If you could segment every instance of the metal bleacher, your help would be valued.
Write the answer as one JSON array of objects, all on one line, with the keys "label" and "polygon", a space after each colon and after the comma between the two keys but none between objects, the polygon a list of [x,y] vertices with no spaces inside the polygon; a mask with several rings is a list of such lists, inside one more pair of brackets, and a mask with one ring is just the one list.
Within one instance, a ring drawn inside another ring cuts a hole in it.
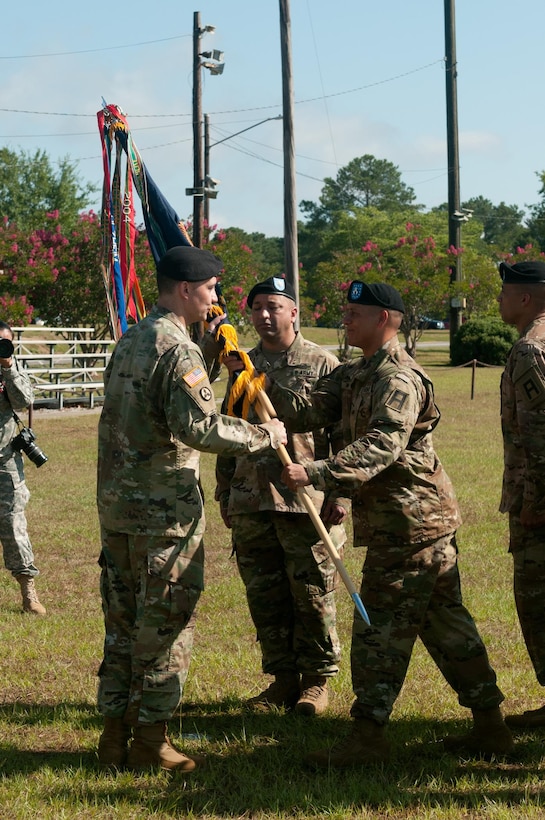
[{"label": "metal bleacher", "polygon": [[64,404],[81,404],[92,407],[103,399],[104,393],[103,374],[116,341],[109,339],[94,339],[94,327],[48,327],[33,325],[25,327],[12,327],[16,359],[28,374],[33,385],[35,396],[34,407],[51,406],[63,409]]}]

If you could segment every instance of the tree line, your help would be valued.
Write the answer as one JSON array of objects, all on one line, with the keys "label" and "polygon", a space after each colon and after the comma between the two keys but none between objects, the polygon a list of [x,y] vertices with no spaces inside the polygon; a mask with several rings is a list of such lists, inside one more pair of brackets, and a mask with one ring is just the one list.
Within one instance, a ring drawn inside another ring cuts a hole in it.
[{"label": "tree line", "polygon": [[[494,314],[498,288],[497,263],[503,259],[527,259],[545,255],[545,172],[535,173],[539,181],[538,200],[525,214],[519,207],[478,197],[463,202],[463,209],[472,216],[463,224],[461,249],[448,246],[448,216],[446,204],[428,210],[416,201],[414,190],[404,183],[397,167],[387,160],[368,155],[353,159],[332,178],[325,178],[318,202],[304,201],[299,205],[304,216],[298,225],[300,273],[301,323],[339,327],[341,305],[350,280],[388,281],[401,291],[408,310],[402,329],[409,350],[413,352],[422,330],[421,317],[447,318],[451,297],[464,298],[466,318]],[[101,269],[101,231],[99,214],[87,209],[97,189],[82,180],[69,158],[62,159],[55,170],[46,152],[24,153],[2,148],[0,152],[0,205],[3,217],[0,227],[0,319],[23,326],[39,317],[50,325],[91,325],[108,333],[105,289]],[[205,227],[206,246],[221,256],[225,264],[222,286],[231,322],[239,328],[247,323],[245,295],[256,281],[284,270],[283,239],[231,228]],[[156,298],[154,265],[143,227],[136,240],[136,267],[147,308]],[[463,276],[461,283],[450,284],[450,268],[457,254],[461,255]]]}]

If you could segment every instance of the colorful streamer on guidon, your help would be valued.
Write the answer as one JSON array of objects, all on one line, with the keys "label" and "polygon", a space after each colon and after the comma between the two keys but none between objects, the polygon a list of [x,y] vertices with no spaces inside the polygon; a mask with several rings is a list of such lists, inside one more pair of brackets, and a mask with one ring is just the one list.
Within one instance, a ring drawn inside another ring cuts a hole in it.
[{"label": "colorful streamer on guidon", "polygon": [[[136,232],[134,213],[133,184],[141,201],[148,242],[156,265],[167,250],[177,245],[193,245],[182,221],[156,185],[146,168],[132,138],[127,119],[119,107],[105,103],[97,115],[102,144],[104,175],[102,217],[103,255],[103,271],[108,299],[111,324],[117,339],[127,330],[129,318],[136,322],[143,318],[145,311],[134,263],[134,247]],[[263,387],[264,375],[256,374],[247,353],[239,349],[236,330],[225,320],[217,328],[216,339],[221,346],[220,361],[232,353],[237,353],[241,361],[241,374],[233,385],[227,408],[229,415],[237,415],[236,404],[242,417],[247,417],[250,405],[255,401],[256,392]],[[218,305],[212,309],[209,319],[227,310],[218,286]],[[115,158],[112,176],[112,162],[115,145]],[[121,170],[126,159],[125,173]]]},{"label": "colorful streamer on guidon", "polygon": [[161,193],[148,172],[133,141],[126,117],[118,106],[104,103],[103,108],[97,113],[98,125],[101,137],[104,175],[101,221],[103,242],[103,271],[108,298],[111,323],[116,339],[126,331],[129,319],[137,322],[146,314],[134,262],[134,251],[136,234],[134,202],[134,188],[140,198],[149,246],[156,264],[164,253],[171,247],[192,244],[182,221]]}]

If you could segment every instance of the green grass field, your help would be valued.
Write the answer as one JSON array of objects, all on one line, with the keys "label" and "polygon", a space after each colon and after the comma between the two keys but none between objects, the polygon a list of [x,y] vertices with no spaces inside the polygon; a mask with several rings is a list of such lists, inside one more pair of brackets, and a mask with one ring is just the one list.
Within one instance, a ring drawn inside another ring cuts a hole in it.
[{"label": "green grass field", "polygon": [[[316,773],[302,765],[305,752],[331,742],[349,728],[348,712],[352,699],[349,670],[349,640],[353,605],[343,587],[338,590],[339,625],[343,646],[342,670],[333,683],[330,710],[314,721],[288,714],[248,715],[242,701],[264,687],[259,653],[237,570],[230,556],[230,539],[213,502],[213,457],[203,456],[202,464],[208,516],[206,585],[199,607],[195,648],[181,717],[171,722],[171,738],[189,752],[205,754],[206,764],[191,775],[104,773],[97,768],[96,747],[101,725],[95,706],[96,672],[100,661],[103,635],[98,587],[98,526],[94,500],[97,412],[35,412],[33,423],[38,442],[50,459],[40,470],[26,462],[27,480],[33,496],[28,508],[29,527],[41,575],[38,579],[40,598],[49,610],[46,618],[38,619],[20,614],[18,587],[7,572],[0,573],[0,667],[2,671],[0,714],[0,816],[1,820],[90,818],[130,820],[184,818],[419,818],[502,818],[543,818],[545,811],[542,789],[545,770],[544,734],[520,734],[516,753],[510,759],[487,762],[448,756],[439,741],[446,733],[464,730],[470,719],[419,644],[416,648],[405,686],[395,708],[389,732],[395,748],[391,764],[352,771]],[[474,400],[470,399],[471,370],[448,368],[445,348],[425,348],[419,357],[434,380],[443,418],[435,434],[437,451],[455,482],[465,521],[459,533],[461,572],[465,598],[486,641],[509,710],[533,707],[544,702],[524,648],[514,608],[511,587],[511,561],[507,551],[507,521],[497,513],[502,465],[499,419],[499,369],[477,369]],[[364,555],[348,546],[345,563],[357,584]]]}]

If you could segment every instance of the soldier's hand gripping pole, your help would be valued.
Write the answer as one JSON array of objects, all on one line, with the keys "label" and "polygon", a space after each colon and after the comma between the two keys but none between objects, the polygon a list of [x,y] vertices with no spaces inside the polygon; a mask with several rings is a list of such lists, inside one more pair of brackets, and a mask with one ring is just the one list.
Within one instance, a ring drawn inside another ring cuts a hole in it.
[{"label": "soldier's hand gripping pole", "polygon": [[[361,598],[352,581],[341,559],[337,549],[331,538],[310,497],[307,492],[305,487],[297,487],[297,494],[308,513],[317,532],[322,540],[342,579],[359,613],[366,623],[370,625],[370,620]],[[268,396],[264,391],[260,390],[256,396],[256,410],[261,421],[269,421],[277,415],[275,410]],[[284,467],[291,464],[292,460],[285,446],[280,445],[276,451]]]}]

